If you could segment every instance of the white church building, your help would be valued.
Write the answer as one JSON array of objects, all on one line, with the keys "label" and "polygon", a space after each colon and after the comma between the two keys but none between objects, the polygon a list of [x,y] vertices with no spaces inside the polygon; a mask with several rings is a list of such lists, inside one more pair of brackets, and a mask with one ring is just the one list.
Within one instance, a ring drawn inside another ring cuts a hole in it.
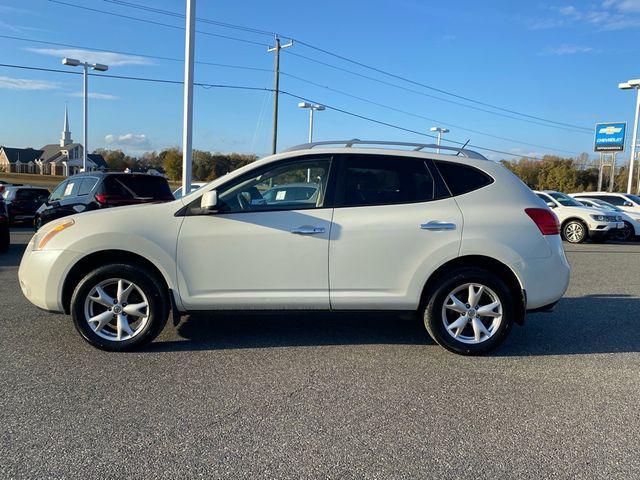
[{"label": "white church building", "polygon": [[[15,148],[0,146],[0,172],[66,176],[81,172],[83,163],[83,146],[73,141],[70,132],[67,107],[65,107],[64,125],[59,143],[45,145],[39,149],[27,148]],[[107,170],[108,166],[101,155],[87,154],[87,171],[100,170]]]}]

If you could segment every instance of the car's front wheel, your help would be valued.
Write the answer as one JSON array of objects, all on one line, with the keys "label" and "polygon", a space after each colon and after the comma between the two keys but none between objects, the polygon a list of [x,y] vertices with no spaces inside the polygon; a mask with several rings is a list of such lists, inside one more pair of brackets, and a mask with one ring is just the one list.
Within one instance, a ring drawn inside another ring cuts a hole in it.
[{"label": "car's front wheel", "polygon": [[423,312],[425,327],[433,339],[443,347],[455,353],[466,355],[478,355],[491,351],[502,343],[510,331],[517,312],[517,303],[505,282],[498,276],[487,270],[476,268],[463,268],[448,273],[430,293]]},{"label": "car's front wheel", "polygon": [[628,222],[624,221],[624,228],[619,230],[615,236],[616,240],[623,241],[627,241],[631,240],[634,236],[635,231],[633,225],[632,225]]},{"label": "car's front wheel", "polygon": [[587,227],[582,221],[578,220],[571,220],[562,226],[562,238],[566,241],[570,243],[576,243],[574,244],[583,243],[587,239],[588,235]]},{"label": "car's front wheel", "polygon": [[97,268],[84,277],[76,287],[71,300],[71,313],[76,328],[85,340],[102,350],[121,351],[131,350],[151,342],[164,328],[168,315],[166,296],[155,275],[142,266],[128,264],[115,264]]}]

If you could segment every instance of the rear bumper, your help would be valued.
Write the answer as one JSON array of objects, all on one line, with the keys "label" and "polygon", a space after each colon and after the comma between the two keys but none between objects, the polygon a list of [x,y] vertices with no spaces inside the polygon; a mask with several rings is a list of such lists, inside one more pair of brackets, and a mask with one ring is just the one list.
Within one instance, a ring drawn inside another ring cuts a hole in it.
[{"label": "rear bumper", "polygon": [[552,255],[546,258],[527,259],[516,262],[510,265],[521,283],[522,288],[526,293],[526,301],[525,310],[530,311],[544,308],[558,301],[564,294],[568,288],[570,277],[570,267],[567,261],[562,245],[562,241],[559,235],[546,236],[552,251]]}]

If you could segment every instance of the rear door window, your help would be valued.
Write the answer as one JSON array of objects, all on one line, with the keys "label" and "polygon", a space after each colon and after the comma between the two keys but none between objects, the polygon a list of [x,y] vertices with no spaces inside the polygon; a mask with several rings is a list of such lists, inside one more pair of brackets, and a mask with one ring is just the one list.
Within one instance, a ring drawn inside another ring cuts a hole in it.
[{"label": "rear door window", "polygon": [[461,195],[476,190],[493,183],[493,178],[475,167],[458,163],[442,161],[433,161],[438,169],[453,196]]},{"label": "rear door window", "polygon": [[436,184],[424,160],[418,158],[369,155],[346,155],[343,159],[343,164],[340,182],[341,198],[339,202],[340,206],[369,206],[391,204],[422,202],[433,200],[436,196]]},{"label": "rear door window", "polygon": [[116,195],[124,199],[149,200],[162,200],[173,199],[167,180],[162,177],[147,175],[113,175],[105,177],[104,186],[107,194],[112,195]]}]

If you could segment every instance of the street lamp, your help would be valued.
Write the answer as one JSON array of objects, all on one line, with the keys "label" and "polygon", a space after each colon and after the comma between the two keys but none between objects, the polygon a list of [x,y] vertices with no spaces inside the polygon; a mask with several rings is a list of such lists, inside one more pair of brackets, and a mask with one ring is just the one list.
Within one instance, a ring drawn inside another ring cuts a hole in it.
[{"label": "street lamp", "polygon": [[[635,111],[635,117],[633,135],[632,140],[628,182],[627,193],[632,194],[633,176],[634,166],[636,154],[638,128],[640,105],[640,79],[634,79],[619,84],[617,88],[624,90],[636,89],[637,93],[637,97]],[[638,188],[640,193],[640,185],[639,183]]]},{"label": "street lamp", "polygon": [[313,140],[313,125],[314,111],[321,111],[325,110],[325,107],[321,105],[308,102],[307,101],[298,103],[298,108],[305,108],[309,109],[309,126],[308,141],[310,144]]},{"label": "street lamp", "polygon": [[108,66],[106,65],[96,63],[92,64],[75,59],[69,58],[65,58],[61,61],[63,65],[72,66],[74,67],[79,66],[83,66],[83,100],[84,104],[83,115],[83,171],[87,170],[88,132],[87,127],[88,119],[88,69],[90,68],[97,71],[103,72],[108,70]]},{"label": "street lamp", "polygon": [[[438,147],[440,147],[442,139],[442,135],[450,132],[450,130],[446,128],[435,126],[430,128],[430,131],[433,132],[437,133],[437,143]],[[440,149],[438,148],[436,153],[440,153]]]}]

